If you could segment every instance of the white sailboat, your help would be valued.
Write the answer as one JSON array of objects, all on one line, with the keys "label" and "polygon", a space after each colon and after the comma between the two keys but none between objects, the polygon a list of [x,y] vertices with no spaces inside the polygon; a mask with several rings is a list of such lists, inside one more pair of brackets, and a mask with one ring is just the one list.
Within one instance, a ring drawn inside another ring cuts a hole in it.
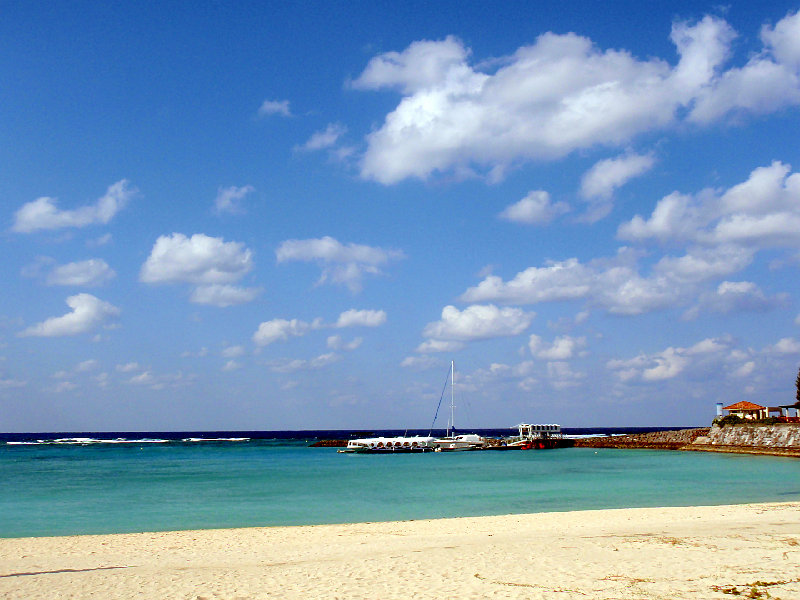
[{"label": "white sailboat", "polygon": [[451,379],[451,391],[450,412],[446,432],[446,436],[442,438],[434,439],[432,443],[436,451],[462,451],[479,450],[484,448],[486,444],[485,440],[476,434],[467,434],[455,435],[455,422],[454,418],[455,410],[454,394],[455,384],[455,374],[454,361],[451,361],[450,377]]}]

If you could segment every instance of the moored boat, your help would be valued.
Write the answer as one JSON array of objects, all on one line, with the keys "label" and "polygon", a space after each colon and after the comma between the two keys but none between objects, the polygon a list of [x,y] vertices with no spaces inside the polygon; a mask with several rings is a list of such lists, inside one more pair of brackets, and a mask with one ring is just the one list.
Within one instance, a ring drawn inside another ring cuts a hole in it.
[{"label": "moored boat", "polygon": [[355,439],[349,440],[346,447],[338,452],[346,453],[390,453],[409,452],[414,453],[430,451],[434,451],[433,437],[413,436],[399,436],[395,437],[380,437]]},{"label": "moored boat", "polygon": [[487,446],[486,441],[480,436],[475,433],[456,435],[455,430],[454,414],[455,404],[454,400],[455,378],[455,372],[454,361],[451,361],[450,376],[451,401],[450,402],[450,413],[445,437],[439,438],[433,441],[436,451],[461,451],[482,450]]}]

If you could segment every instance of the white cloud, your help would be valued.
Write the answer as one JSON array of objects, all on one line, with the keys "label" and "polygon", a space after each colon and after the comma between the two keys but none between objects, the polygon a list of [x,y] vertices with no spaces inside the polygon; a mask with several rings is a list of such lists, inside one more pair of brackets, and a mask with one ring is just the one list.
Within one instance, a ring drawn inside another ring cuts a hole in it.
[{"label": "white cloud", "polygon": [[223,371],[228,372],[240,369],[242,365],[236,361],[231,359],[224,364],[222,368]]},{"label": "white cloud", "polygon": [[0,378],[0,390],[21,388],[27,386],[27,381],[12,379],[6,379]]},{"label": "white cloud", "polygon": [[679,290],[665,277],[656,275],[650,278],[642,277],[630,263],[636,256],[625,250],[612,259],[597,259],[585,266],[574,258],[559,262],[549,262],[546,267],[531,267],[519,273],[510,282],[504,282],[500,277],[492,275],[486,278],[475,287],[469,289],[461,296],[462,300],[472,302],[500,302],[506,304],[531,304],[541,302],[587,299],[615,314],[634,315],[669,306],[679,298]]},{"label": "white cloud", "polygon": [[778,295],[771,298],[767,297],[755,283],[744,281],[740,282],[722,281],[715,291],[701,294],[698,305],[687,311],[685,318],[695,318],[702,312],[718,313],[725,314],[735,312],[764,312],[782,304],[786,299],[786,295]]},{"label": "white cloud", "polygon": [[460,342],[518,335],[527,329],[534,317],[534,313],[527,313],[520,309],[510,307],[502,308],[492,305],[472,305],[460,312],[455,306],[449,305],[443,308],[441,321],[431,322],[423,329],[423,336],[435,340]]},{"label": "white cloud", "polygon": [[583,220],[594,222],[606,216],[612,208],[611,198],[616,189],[620,188],[633,178],[641,175],[651,169],[655,161],[653,155],[643,155],[628,153],[618,157],[599,161],[588,171],[582,176],[580,193],[583,198],[590,202],[590,207]]},{"label": "white cloud", "polygon": [[73,286],[99,286],[113,279],[116,275],[113,269],[102,259],[91,259],[83,261],[75,262],[57,266],[48,273],[45,280],[48,285]]},{"label": "white cloud", "polygon": [[253,341],[259,346],[265,346],[273,343],[277,341],[286,341],[291,337],[299,337],[304,335],[313,328],[314,325],[297,319],[288,320],[282,319],[275,319],[270,321],[262,322],[253,336]]},{"label": "white cloud", "polygon": [[89,240],[88,239],[86,243],[87,247],[99,247],[104,246],[108,244],[112,241],[112,233],[105,233],[97,238]]},{"label": "white cloud", "polygon": [[731,110],[762,113],[800,102],[800,83],[796,74],[797,54],[795,47],[796,17],[789,17],[761,34],[765,49],[742,68],[724,69],[735,33],[724,20],[707,16],[697,23],[674,23],[671,37],[680,60],[674,66],[656,57],[641,61],[626,50],[601,50],[588,39],[574,34],[544,33],[531,45],[518,48],[512,55],[491,62],[495,69],[470,64],[470,51],[457,38],[414,42],[401,52],[390,52],[374,57],[353,84],[354,88],[374,90],[391,88],[403,95],[395,109],[386,116],[382,125],[367,136],[368,147],[361,160],[361,176],[389,185],[410,177],[426,179],[436,172],[485,170],[492,179],[523,160],[554,160],[577,150],[601,146],[626,146],[635,136],[675,125],[686,118],[700,124],[717,120]]},{"label": "white cloud", "polygon": [[196,378],[194,375],[185,375],[180,371],[176,373],[155,374],[148,370],[130,378],[126,383],[133,385],[147,386],[154,390],[161,390],[169,388],[178,388],[193,384]]},{"label": "white cloud", "polygon": [[66,303],[73,311],[59,317],[53,317],[30,327],[19,334],[20,336],[51,337],[76,335],[92,331],[103,325],[120,314],[120,309],[89,294],[81,293],[67,298]]},{"label": "white cloud", "polygon": [[753,252],[748,249],[731,245],[723,245],[711,248],[695,247],[690,248],[686,254],[680,257],[667,256],[660,259],[653,269],[655,274],[677,284],[689,284],[707,281],[732,274],[746,267],[752,262]]},{"label": "white cloud", "polygon": [[404,258],[404,252],[350,243],[345,245],[328,236],[319,239],[289,240],[282,242],[276,251],[277,263],[293,261],[312,261],[323,265],[323,271],[318,284],[322,284],[328,281],[338,284],[344,284],[354,293],[361,290],[363,276],[368,275],[378,275],[382,273],[381,268],[391,262]]},{"label": "white cloud", "polygon": [[177,233],[167,236],[160,236],[156,241],[149,256],[141,269],[140,280],[146,283],[168,283],[185,282],[199,284],[223,284],[236,282],[253,268],[252,254],[242,243],[226,242],[221,238],[210,237],[204,234],[195,234],[190,237]]},{"label": "white cloud", "polygon": [[95,369],[100,365],[96,359],[88,359],[90,360],[83,361],[76,366],[75,371],[78,372],[87,372]]},{"label": "white cloud", "polygon": [[528,193],[526,197],[514,204],[509,206],[499,214],[499,218],[512,222],[535,225],[551,223],[556,217],[570,211],[569,205],[563,202],[552,203],[548,191],[536,190]]},{"label": "white cloud", "polygon": [[315,133],[301,146],[297,149],[308,151],[315,151],[330,148],[336,144],[340,137],[347,132],[347,127],[339,123],[332,123],[327,126],[325,130],[319,131]]},{"label": "white cloud", "polygon": [[234,346],[229,346],[223,349],[221,353],[223,357],[228,358],[236,358],[244,355],[246,351],[244,347],[239,345]]},{"label": "white cloud", "polygon": [[736,245],[757,249],[776,247],[795,247],[800,241],[800,173],[790,174],[791,167],[775,160],[770,166],[754,169],[747,180],[722,193],[706,190],[695,196],[682,195],[676,192],[659,201],[649,220],[637,215],[630,221],[621,225],[618,230],[618,237],[623,240],[638,241],[678,242],[687,241],[707,246]]},{"label": "white cloud", "polygon": [[462,349],[464,346],[464,342],[449,341],[430,339],[420,344],[415,351],[419,353],[424,354],[443,352],[454,352]]},{"label": "white cloud", "polygon": [[363,338],[359,337],[355,338],[349,342],[344,342],[340,335],[328,336],[326,343],[328,348],[332,350],[341,350],[352,351],[360,347],[363,342]]},{"label": "white cloud", "polygon": [[289,373],[304,370],[314,370],[319,369],[339,361],[341,357],[334,353],[328,353],[316,357],[310,360],[298,359],[287,361],[276,362],[271,365],[271,370],[275,372],[284,373]]},{"label": "white cloud", "polygon": [[751,375],[754,371],[756,366],[754,361],[748,361],[735,370],[732,374],[735,377],[747,377]]},{"label": "white cloud", "polygon": [[461,296],[461,300],[469,302],[500,301],[504,303],[512,303],[527,304],[539,302],[565,300],[585,297],[592,290],[588,282],[592,271],[574,258],[560,262],[549,261],[545,267],[531,267],[517,274],[514,279],[506,283],[498,276],[489,275],[475,287],[469,289]]},{"label": "white cloud", "polygon": [[630,381],[636,379],[647,382],[661,381],[675,378],[695,363],[712,362],[717,362],[724,359],[731,346],[731,340],[726,338],[707,338],[688,348],[670,347],[660,352],[652,354],[642,354],[631,359],[623,360],[616,359],[607,362],[607,368],[615,372],[621,381]]},{"label": "white cloud", "polygon": [[786,65],[796,70],[800,69],[800,12],[790,13],[772,28],[767,25],[762,26],[761,38],[770,49],[771,53],[780,64]]},{"label": "white cloud", "polygon": [[556,389],[564,389],[577,386],[587,376],[583,372],[573,371],[569,363],[561,361],[547,362],[547,373],[550,385]]},{"label": "white cloud", "polygon": [[253,301],[262,292],[261,288],[248,288],[236,286],[219,284],[214,284],[210,285],[201,285],[195,288],[190,297],[190,301],[194,303],[210,305],[220,307],[225,307],[243,304]]},{"label": "white cloud", "polygon": [[217,214],[229,213],[230,214],[240,214],[245,211],[241,206],[240,201],[249,194],[255,191],[254,187],[249,185],[239,187],[235,186],[224,187],[220,187],[216,196],[214,206]]},{"label": "white cloud", "polygon": [[[800,173],[788,176],[789,168],[778,162],[769,167],[754,170],[747,181],[723,192],[705,191],[693,197],[675,193],[661,200],[647,222],[639,216],[618,228],[619,237],[640,242],[651,240],[672,244],[689,243],[685,255],[664,256],[653,265],[649,274],[640,273],[638,263],[644,252],[622,247],[614,257],[594,259],[585,264],[574,258],[561,261],[549,261],[542,267],[528,267],[507,281],[492,273],[459,297],[466,302],[495,302],[521,305],[534,303],[583,299],[614,314],[635,315],[687,303],[694,297],[705,292],[702,284],[723,277],[728,278],[751,263],[756,252],[768,248],[796,247],[800,240]],[[719,302],[712,303],[714,296],[706,293],[704,300],[712,310],[724,308]],[[722,287],[728,302],[732,301],[734,289]],[[782,303],[783,295],[768,299],[770,306]],[[749,306],[756,306],[757,294],[749,294]],[[740,290],[738,307],[745,307],[745,299]],[[758,222],[756,226],[747,228],[745,221]],[[687,313],[691,318],[699,308]]]},{"label": "white cloud", "polygon": [[609,199],[616,189],[622,186],[630,180],[642,174],[651,169],[655,161],[653,155],[642,155],[629,153],[616,158],[601,160],[582,176],[580,194],[587,199]]},{"label": "white cloud", "polygon": [[42,230],[52,230],[71,227],[82,227],[99,224],[107,224],[123,208],[137,191],[130,187],[127,180],[121,180],[109,187],[105,195],[94,204],[71,210],[60,210],[57,206],[57,200],[49,197],[41,197],[24,205],[16,211],[12,231],[23,233],[29,233]]},{"label": "white cloud", "polygon": [[358,326],[371,327],[377,327],[386,323],[386,313],[382,310],[360,310],[352,309],[341,313],[335,326],[337,328],[341,328]]},{"label": "white cloud", "polygon": [[586,347],[586,337],[559,336],[550,344],[544,343],[539,336],[532,334],[529,339],[529,347],[531,354],[540,359],[554,361],[562,361],[570,359]]},{"label": "white cloud", "polygon": [[127,373],[139,370],[142,367],[136,362],[128,362],[130,363],[120,364],[115,367],[118,372]]},{"label": "white cloud", "polygon": [[414,369],[425,370],[440,366],[442,364],[440,360],[430,356],[408,356],[400,364],[401,367]]},{"label": "white cloud", "polygon": [[781,339],[774,345],[764,350],[766,353],[777,354],[800,354],[800,342],[791,337],[787,337]]},{"label": "white cloud", "polygon": [[265,100],[261,105],[258,112],[259,116],[277,115],[285,117],[291,116],[289,100],[283,100],[279,101],[273,100]]},{"label": "white cloud", "polygon": [[714,78],[699,94],[694,107],[689,116],[690,120],[703,123],[718,119],[730,111],[766,113],[800,102],[800,91],[798,87],[798,67],[800,63],[797,39],[800,34],[800,17],[796,11],[778,22],[774,28],[767,25],[762,27],[761,38],[765,50],[752,56],[744,67],[731,69]]},{"label": "white cloud", "polygon": [[132,377],[127,382],[134,385],[150,385],[155,383],[155,379],[150,371],[145,371],[140,374]]}]

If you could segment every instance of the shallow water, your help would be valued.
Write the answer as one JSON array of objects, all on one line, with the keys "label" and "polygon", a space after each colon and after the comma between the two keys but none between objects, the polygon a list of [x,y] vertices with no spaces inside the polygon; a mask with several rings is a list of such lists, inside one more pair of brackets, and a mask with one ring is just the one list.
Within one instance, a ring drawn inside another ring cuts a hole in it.
[{"label": "shallow water", "polygon": [[0,445],[0,536],[5,537],[376,521],[625,507],[698,505],[800,500],[800,460],[789,458],[667,451],[574,448],[545,451],[476,452],[376,455],[339,454],[335,448],[310,448],[305,441],[255,440],[234,442],[28,445]]}]

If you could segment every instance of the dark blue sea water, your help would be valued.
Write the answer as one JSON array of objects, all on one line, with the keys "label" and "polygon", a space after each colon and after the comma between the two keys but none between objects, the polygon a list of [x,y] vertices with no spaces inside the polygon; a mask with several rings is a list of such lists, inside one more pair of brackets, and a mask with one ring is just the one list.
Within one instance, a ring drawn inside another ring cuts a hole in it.
[{"label": "dark blue sea water", "polygon": [[350,432],[182,432],[135,434],[0,434],[0,537],[34,536],[394,520],[625,507],[715,504],[800,500],[800,460],[790,458],[642,450],[601,450],[577,448],[540,451],[358,455],[337,453],[335,448],[312,448],[307,445],[316,438],[347,438]]}]

